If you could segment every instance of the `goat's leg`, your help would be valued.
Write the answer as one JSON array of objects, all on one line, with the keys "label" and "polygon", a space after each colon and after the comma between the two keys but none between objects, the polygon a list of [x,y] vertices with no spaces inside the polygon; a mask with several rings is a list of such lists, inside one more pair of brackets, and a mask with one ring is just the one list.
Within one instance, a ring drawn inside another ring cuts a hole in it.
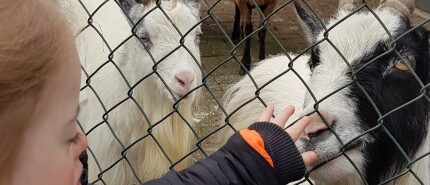
[{"label": "goat's leg", "polygon": [[[260,46],[259,51],[259,59],[261,60],[265,59],[265,42],[266,32],[266,28],[265,26],[264,28],[260,30],[258,34],[259,38],[259,42]],[[264,14],[265,18],[272,12],[276,4],[276,0],[272,0],[265,5],[264,6],[260,6],[260,8]],[[267,25],[268,21],[268,20],[264,23],[263,21],[265,20],[261,20],[261,22],[259,28],[263,27],[265,25]]]},{"label": "goat's leg", "polygon": [[235,3],[235,16],[233,28],[232,35],[231,39],[232,39],[233,44],[235,44],[239,43],[241,37],[240,21],[240,11],[238,6],[236,2]]},{"label": "goat's leg", "polygon": [[[260,47],[259,50],[259,60],[261,60],[265,59],[265,41],[266,33],[266,29],[264,26],[263,29],[261,29],[258,33]],[[260,24],[260,28],[264,25]]]},{"label": "goat's leg", "polygon": [[[241,13],[242,32],[244,36],[244,38],[251,34],[253,30],[251,19],[252,10],[249,6],[248,8],[245,4],[245,11],[242,11],[241,9],[242,15]],[[250,70],[251,62],[250,45],[251,41],[251,37],[250,37],[246,39],[244,51],[242,61],[242,63],[244,66],[248,71]],[[245,69],[241,68],[240,73],[240,75],[244,75],[246,73]]]}]

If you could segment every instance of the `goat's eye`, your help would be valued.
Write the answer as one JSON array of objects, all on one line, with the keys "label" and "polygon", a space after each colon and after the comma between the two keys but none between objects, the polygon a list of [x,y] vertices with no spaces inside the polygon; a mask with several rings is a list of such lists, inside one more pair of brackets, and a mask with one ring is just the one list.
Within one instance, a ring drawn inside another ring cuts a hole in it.
[{"label": "goat's eye", "polygon": [[403,60],[399,60],[395,62],[394,67],[395,68],[400,71],[404,72],[408,72],[409,71],[409,67],[407,66],[411,66],[411,64],[409,60],[408,59],[404,59],[404,62],[401,61]]},{"label": "goat's eye", "polygon": [[317,50],[313,48],[311,51],[311,57],[309,62],[309,66],[311,70],[312,72],[313,70],[320,62],[319,54],[319,50]]},{"label": "goat's eye", "polygon": [[308,63],[311,70],[312,72],[314,70],[315,66],[315,64],[314,64],[312,59],[310,59]]},{"label": "goat's eye", "polygon": [[152,43],[149,37],[147,36],[141,36],[140,38],[139,36],[139,41],[140,39],[146,49],[149,49],[152,45]]},{"label": "goat's eye", "polygon": [[140,37],[140,41],[141,40],[144,42],[149,42],[149,40],[150,42],[149,37]]}]

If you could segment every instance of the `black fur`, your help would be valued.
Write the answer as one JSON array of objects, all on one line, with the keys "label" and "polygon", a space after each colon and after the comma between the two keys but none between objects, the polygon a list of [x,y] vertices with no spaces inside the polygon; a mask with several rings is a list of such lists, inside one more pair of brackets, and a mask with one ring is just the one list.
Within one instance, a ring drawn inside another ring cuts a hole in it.
[{"label": "black fur", "polygon": [[[422,95],[420,91],[421,87],[411,72],[404,72],[393,68],[392,61],[400,60],[394,52],[392,52],[376,60],[359,72],[356,77],[356,81],[361,85],[372,99],[381,113],[383,115],[405,104]],[[408,156],[411,158],[415,155],[425,138],[429,127],[428,123],[430,110],[430,103],[424,96],[422,98],[395,112],[394,112],[383,119],[383,125],[395,139]],[[363,174],[368,184],[378,184],[398,174],[406,169],[407,161],[398,148],[383,129],[379,128],[369,134],[374,140],[364,145],[363,153],[366,158],[364,167],[365,174]],[[411,66],[421,81],[424,85],[429,84],[430,80],[430,39],[430,33],[423,28],[418,28],[398,40],[395,46],[403,58],[412,59]],[[354,99],[357,103],[357,113],[365,131],[378,125],[379,116],[363,92],[354,83],[348,88],[351,88],[350,98]],[[315,43],[317,35],[323,31],[323,27],[315,16],[311,12],[307,12],[298,1],[294,1],[295,9],[305,28],[309,34],[311,43]],[[382,42],[366,54],[358,61],[353,61],[353,68],[357,70],[371,60],[387,51],[389,48],[386,42]],[[320,53],[319,46],[314,46],[311,51],[311,57],[309,61],[309,66],[312,71],[320,62]],[[396,37],[411,29],[409,19],[405,17],[401,17],[402,25],[393,37]],[[430,96],[430,88],[427,88],[426,96]],[[352,71],[346,74],[351,75]]]},{"label": "black fur", "polygon": [[235,44],[235,45],[239,43],[240,39],[240,32],[241,34],[240,25],[240,12],[239,8],[235,2],[235,16],[233,28],[232,35],[231,39],[232,39],[233,44]]},{"label": "black fur", "polygon": [[[375,103],[382,115],[386,114],[394,109],[411,101],[421,95],[421,88],[418,82],[410,72],[403,72],[396,69],[389,65],[392,61],[400,60],[394,52],[390,52],[375,61],[366,67],[357,74],[357,81],[366,91]],[[414,156],[425,138],[429,128],[428,121],[428,117],[430,110],[430,103],[424,97],[402,109],[392,113],[383,120],[383,125],[395,139],[410,158]],[[406,169],[407,161],[398,148],[385,132],[381,129],[369,133],[374,140],[370,144],[366,144],[363,151],[366,158],[365,173],[364,175],[368,184],[378,184],[398,174]],[[402,57],[411,59],[411,65],[424,86],[430,82],[430,75],[429,32],[423,28],[419,28],[399,39],[395,46],[396,50],[399,51]],[[365,95],[354,83],[351,87],[351,98],[356,99],[358,108],[357,113],[366,130],[377,126],[378,115]],[[381,42],[370,52],[361,57],[360,61],[353,61],[353,66],[356,70],[375,58],[385,53],[389,48],[386,42]],[[320,29],[316,23],[314,18],[301,7],[296,5],[297,12],[314,36],[319,33]],[[311,57],[309,61],[309,66],[312,71],[316,66],[320,64],[320,51],[318,46],[314,46],[311,51]],[[397,36],[411,29],[410,24],[408,19],[402,19],[404,24],[400,29]],[[385,74],[384,75],[384,71],[389,71]],[[351,75],[352,71],[347,74]],[[425,93],[429,96],[429,92]]]},{"label": "black fur", "polygon": [[[357,82],[363,86],[383,115],[396,108],[403,105],[421,95],[419,84],[410,72],[403,72],[394,68],[384,76],[383,73],[389,66],[389,61],[398,60],[393,51],[387,55],[375,61],[357,74]],[[427,121],[430,110],[430,103],[424,97],[413,103],[389,115],[383,120],[383,124],[396,140],[409,157],[413,157],[425,138],[429,126]],[[398,148],[394,143],[382,129],[379,129],[370,133],[374,141],[370,144],[365,145],[364,152],[366,158],[365,175],[368,184],[377,184],[392,177],[406,169],[407,161],[403,156]],[[396,44],[396,50],[400,52],[403,57],[408,57],[413,59],[412,64],[415,72],[424,85],[429,83],[430,79],[430,75],[429,35],[423,28],[419,28],[399,40]],[[357,99],[358,110],[357,112],[365,128],[369,129],[377,125],[378,115],[362,91],[354,85],[352,87],[352,96]],[[386,43],[380,43],[373,51],[365,56],[362,61],[355,61],[353,68],[358,69],[370,60],[385,52],[387,49]],[[406,20],[405,25],[399,33],[402,33],[410,29],[409,22]],[[428,88],[426,95],[430,95]]]},{"label": "black fur", "polygon": [[311,50],[311,57],[308,63],[308,64],[312,72],[313,70],[316,66],[320,64],[320,59],[319,54],[320,56],[320,51],[318,47],[319,46],[314,46]]},{"label": "black fur", "polygon": [[[259,42],[260,46],[259,51],[259,57],[260,61],[265,59],[265,45],[266,29],[264,28],[258,32]],[[262,25],[259,26],[262,27]]]},{"label": "black fur", "polygon": [[[244,55],[242,61],[242,62],[247,68],[249,71],[251,57],[250,54],[250,45],[251,39],[247,39],[246,41]],[[253,32],[253,27],[251,22],[249,23],[247,23],[245,27],[245,37],[249,35]]]},{"label": "black fur", "polygon": [[[247,39],[245,43],[244,54],[243,53],[242,63],[249,72],[251,66],[251,62],[250,47],[251,39]],[[245,37],[251,34],[253,30],[252,23],[247,23],[245,29]],[[242,75],[246,74],[245,70],[242,67],[239,74]]]}]

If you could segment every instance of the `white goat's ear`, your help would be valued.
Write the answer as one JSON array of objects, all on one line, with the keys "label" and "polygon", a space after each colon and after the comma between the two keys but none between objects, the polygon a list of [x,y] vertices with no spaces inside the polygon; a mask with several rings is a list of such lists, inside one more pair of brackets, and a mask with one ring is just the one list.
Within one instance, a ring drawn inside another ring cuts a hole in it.
[{"label": "white goat's ear", "polygon": [[133,6],[137,4],[136,0],[118,0],[119,3],[122,10],[127,14],[129,14],[130,11]]},{"label": "white goat's ear", "polygon": [[149,0],[118,0],[121,8],[126,14],[129,14],[131,9],[132,9],[132,7],[138,4],[142,4],[145,5],[151,1]]},{"label": "white goat's ear", "polygon": [[200,0],[185,0],[185,3],[188,5],[199,8],[200,6]]},{"label": "white goat's ear", "polygon": [[341,10],[348,12],[351,12],[355,10],[359,5],[363,4],[363,1],[361,0],[339,0],[339,2],[338,9]]},{"label": "white goat's ear", "polygon": [[198,19],[200,16],[200,0],[185,0],[185,5],[187,5],[191,10],[193,15],[197,17]]},{"label": "white goat's ear", "polygon": [[151,0],[136,0],[136,2],[144,5],[148,4]]},{"label": "white goat's ear", "polygon": [[299,0],[295,0],[294,3],[295,9],[299,19],[300,20],[305,31],[307,35],[308,43],[312,43],[316,42],[317,36],[323,29],[322,24],[313,13],[306,10],[298,1]]}]

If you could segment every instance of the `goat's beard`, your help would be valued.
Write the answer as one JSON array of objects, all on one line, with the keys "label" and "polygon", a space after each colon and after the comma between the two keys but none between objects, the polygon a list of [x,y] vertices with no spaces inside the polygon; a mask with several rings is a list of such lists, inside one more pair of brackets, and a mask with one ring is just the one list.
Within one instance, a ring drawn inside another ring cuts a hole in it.
[{"label": "goat's beard", "polygon": [[196,93],[194,92],[189,93],[189,94],[184,97],[179,96],[174,93],[173,92],[173,96],[168,92],[167,88],[164,92],[165,96],[167,96],[170,101],[174,104],[179,101],[179,104],[190,104],[194,102],[196,98]]}]

